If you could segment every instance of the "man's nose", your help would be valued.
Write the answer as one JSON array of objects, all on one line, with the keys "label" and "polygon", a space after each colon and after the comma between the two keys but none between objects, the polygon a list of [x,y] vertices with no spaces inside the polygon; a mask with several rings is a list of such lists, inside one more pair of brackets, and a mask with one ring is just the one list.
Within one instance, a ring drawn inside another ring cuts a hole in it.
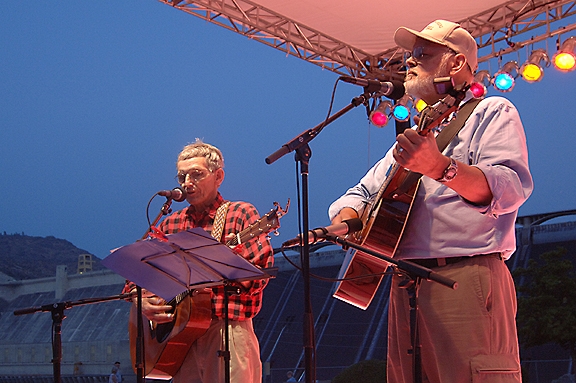
[{"label": "man's nose", "polygon": [[190,174],[185,174],[184,179],[184,181],[182,185],[192,185],[193,183],[192,178]]}]

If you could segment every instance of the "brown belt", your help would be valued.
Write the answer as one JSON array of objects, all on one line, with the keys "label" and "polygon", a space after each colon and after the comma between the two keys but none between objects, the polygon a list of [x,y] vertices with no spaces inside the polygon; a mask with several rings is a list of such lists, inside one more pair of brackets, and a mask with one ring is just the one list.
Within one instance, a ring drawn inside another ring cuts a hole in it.
[{"label": "brown belt", "polygon": [[437,258],[415,259],[407,259],[405,260],[427,268],[435,268],[457,263],[463,260],[468,259],[475,257],[483,257],[487,256],[498,257],[501,261],[502,259],[501,253],[495,252],[496,253],[481,254],[470,256],[449,257],[443,258]]}]

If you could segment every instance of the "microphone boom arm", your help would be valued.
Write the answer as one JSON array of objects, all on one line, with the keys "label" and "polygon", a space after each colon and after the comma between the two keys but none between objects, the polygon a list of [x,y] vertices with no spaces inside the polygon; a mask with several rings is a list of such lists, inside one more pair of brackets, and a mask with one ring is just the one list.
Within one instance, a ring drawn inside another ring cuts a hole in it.
[{"label": "microphone boom arm", "polygon": [[432,270],[416,264],[407,260],[398,260],[394,259],[355,243],[343,239],[335,235],[327,234],[325,238],[327,240],[341,245],[345,248],[350,247],[383,260],[387,262],[395,265],[401,270],[405,272],[409,275],[436,282],[452,289],[457,289],[458,285],[457,281],[445,277],[436,273]]},{"label": "microphone boom arm", "polygon": [[303,132],[285,144],[279,149],[267,157],[264,161],[268,164],[271,164],[285,155],[302,147],[307,144],[318,135],[321,130],[327,125],[331,123],[352,109],[367,102],[369,98],[368,94],[365,93],[352,99],[351,103],[322,122],[314,127]]}]

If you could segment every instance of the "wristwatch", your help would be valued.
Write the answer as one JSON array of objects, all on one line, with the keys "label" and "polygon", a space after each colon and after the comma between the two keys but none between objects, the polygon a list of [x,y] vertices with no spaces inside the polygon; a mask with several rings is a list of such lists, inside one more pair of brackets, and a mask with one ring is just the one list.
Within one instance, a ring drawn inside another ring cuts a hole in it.
[{"label": "wristwatch", "polygon": [[456,161],[452,158],[450,158],[450,163],[446,169],[445,169],[441,178],[436,179],[436,181],[441,182],[447,182],[452,180],[456,177],[458,170],[458,166]]}]

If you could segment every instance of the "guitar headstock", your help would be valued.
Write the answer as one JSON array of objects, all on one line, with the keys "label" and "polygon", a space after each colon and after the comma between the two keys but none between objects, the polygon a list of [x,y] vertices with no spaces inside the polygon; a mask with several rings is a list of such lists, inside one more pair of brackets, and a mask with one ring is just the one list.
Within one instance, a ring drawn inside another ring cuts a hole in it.
[{"label": "guitar headstock", "polygon": [[433,105],[428,105],[421,113],[420,120],[418,126],[418,131],[421,135],[425,135],[430,131],[445,122],[448,117],[458,109],[460,102],[465,98],[466,93],[470,86],[466,84],[459,86],[454,86],[450,77],[434,78],[434,86],[439,94],[446,94],[446,96]]},{"label": "guitar headstock", "polygon": [[287,214],[289,209],[290,203],[290,199],[288,199],[286,206],[283,210],[281,207],[281,206],[277,201],[273,202],[273,206],[274,204],[275,208],[271,210],[272,211],[267,214],[271,214],[272,212],[276,212],[277,219],[278,218],[280,218]]},{"label": "guitar headstock", "polygon": [[[279,219],[287,214],[290,204],[290,200],[289,198],[286,206],[283,210],[278,202],[273,203],[275,207],[269,212],[263,216],[257,221],[236,235],[232,243],[227,243],[230,245],[236,245],[240,243],[243,243],[253,238],[258,237],[261,235],[267,234],[272,231],[276,231],[280,226]],[[278,235],[277,231],[274,235]]]}]

